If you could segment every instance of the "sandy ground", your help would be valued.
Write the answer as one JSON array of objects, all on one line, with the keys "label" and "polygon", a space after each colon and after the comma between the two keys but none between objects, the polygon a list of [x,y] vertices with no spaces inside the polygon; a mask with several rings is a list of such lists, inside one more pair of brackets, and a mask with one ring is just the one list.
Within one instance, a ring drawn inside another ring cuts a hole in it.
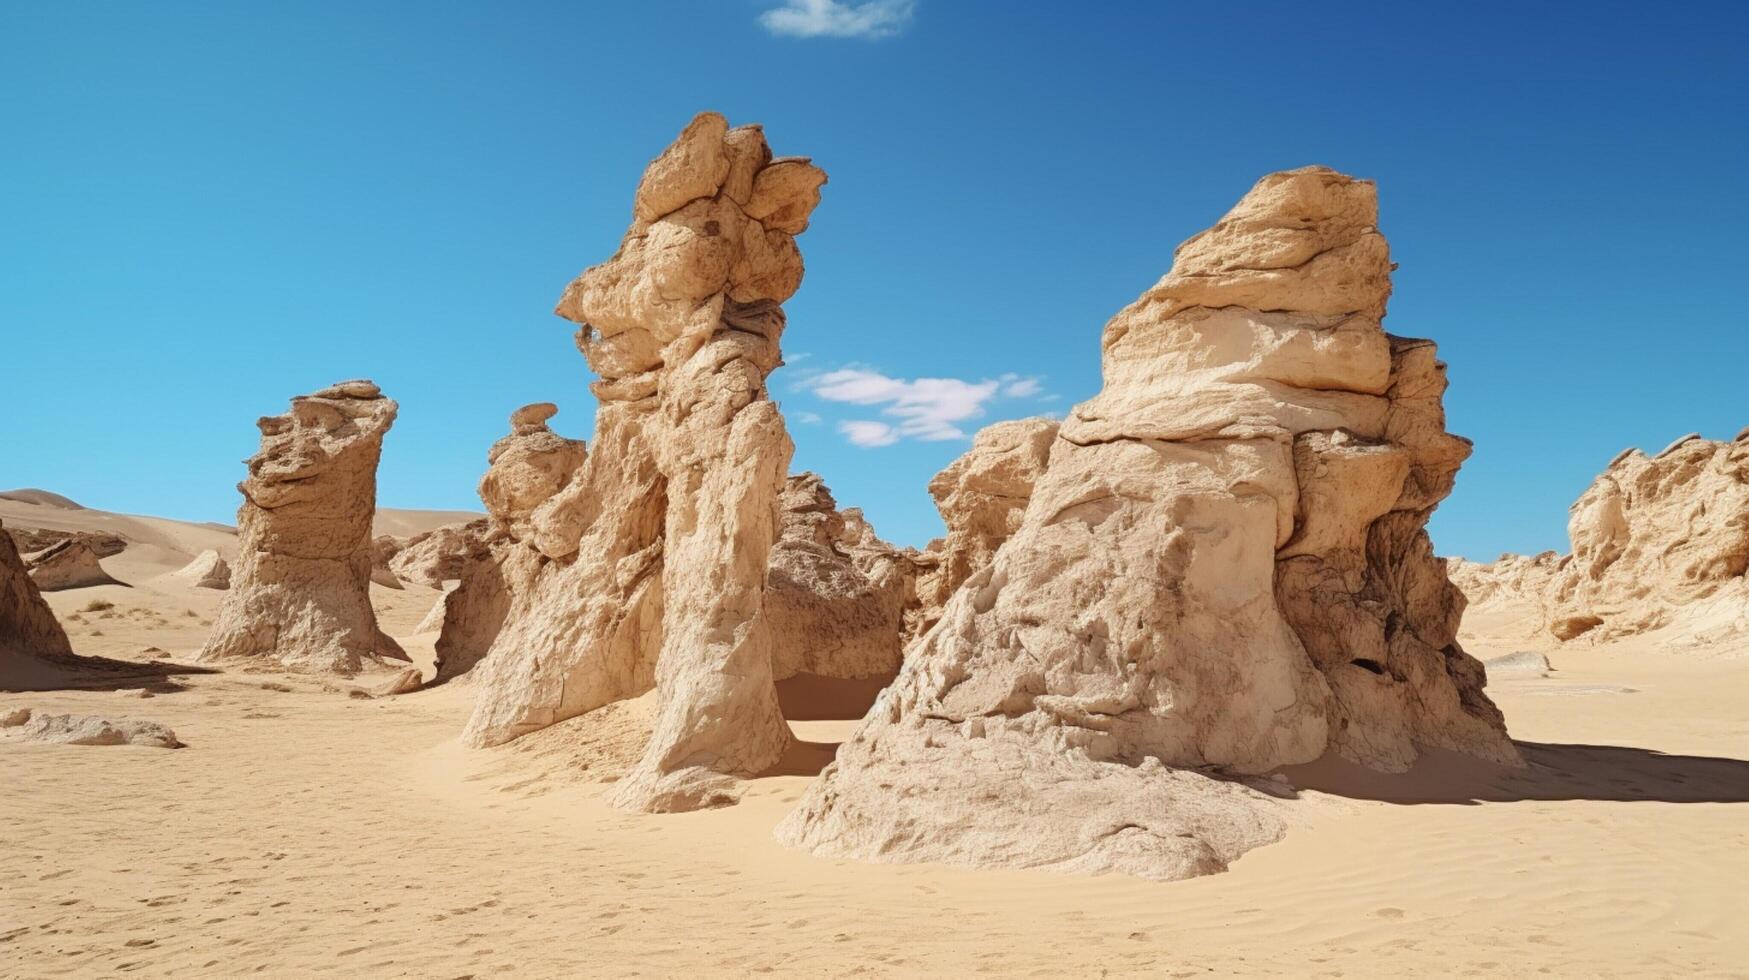
[{"label": "sandy ground", "polygon": [[[1292,774],[1302,791],[1302,825],[1221,875],[1178,883],[825,861],[778,846],[769,835],[873,692],[792,683],[788,707],[827,704],[793,725],[806,743],[777,775],[754,781],[741,806],[694,814],[637,817],[609,809],[602,797],[635,751],[648,704],[633,702],[491,751],[465,751],[455,742],[472,694],[464,682],[393,698],[353,698],[350,683],[235,670],[164,677],[147,700],[103,690],[0,694],[0,711],[21,707],[163,721],[189,745],[179,750],[0,743],[0,976],[577,976],[1200,975],[1749,975],[1749,649],[1670,653],[1650,645],[1552,653],[1553,675],[1500,677],[1492,687],[1534,767],[1519,777],[1442,758],[1399,780],[1316,766]],[[223,529],[152,522],[166,540],[104,561],[130,587],[107,586],[50,594],[79,652],[129,659],[190,659],[221,596],[161,577]],[[386,628],[427,659],[432,637],[408,635],[439,593],[412,585],[375,593]],[[1482,657],[1512,652],[1496,623],[1467,640]],[[0,501],[7,522],[41,505]],[[116,604],[104,612],[79,612],[96,598]]]}]

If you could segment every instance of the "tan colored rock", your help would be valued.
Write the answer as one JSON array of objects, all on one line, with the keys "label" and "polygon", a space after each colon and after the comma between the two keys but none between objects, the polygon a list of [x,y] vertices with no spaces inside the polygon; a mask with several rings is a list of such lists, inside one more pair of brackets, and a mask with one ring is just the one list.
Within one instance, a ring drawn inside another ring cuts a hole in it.
[{"label": "tan colored rock", "polygon": [[906,594],[903,570],[895,549],[878,540],[857,510],[848,517],[838,511],[835,499],[817,474],[805,473],[788,478],[781,499],[780,537],[771,549],[766,583],[765,610],[772,639],[771,667],[778,681],[801,672],[836,678],[866,678],[890,675],[899,668],[903,646],[903,610]]},{"label": "tan colored rock", "polygon": [[1650,457],[1636,449],[1619,455],[1572,506],[1568,530],[1572,552],[1559,564],[1545,593],[1549,628],[1560,640],[1604,641],[1669,627],[1676,642],[1706,642],[1749,633],[1749,447],[1749,437],[1726,442],[1689,435]]},{"label": "tan colored rock", "polygon": [[423,685],[422,674],[418,669],[407,668],[399,671],[388,681],[379,687],[374,693],[377,697],[393,696],[420,690]]},{"label": "tan colored rock", "polygon": [[216,550],[208,549],[203,551],[185,566],[172,574],[176,578],[185,582],[192,587],[219,590],[229,589],[231,578],[231,570],[229,565]]},{"label": "tan colored rock", "polygon": [[403,547],[403,542],[393,536],[381,535],[374,538],[372,542],[372,563],[370,576],[371,582],[390,589],[401,590],[405,587],[390,564]]},{"label": "tan colored rock", "polygon": [[67,539],[78,539],[88,546],[100,559],[110,557],[123,551],[128,545],[128,539],[114,533],[85,531],[71,531],[48,528],[29,528],[8,526],[6,532],[13,540],[19,552],[25,554],[42,551]]},{"label": "tan colored rock", "polygon": [[480,547],[489,530],[488,520],[481,520],[445,525],[409,538],[389,562],[390,568],[399,579],[413,582],[433,588],[443,588],[445,583],[461,578],[463,565]]},{"label": "tan colored rock", "polygon": [[[802,261],[789,228],[803,227],[823,173],[805,163],[787,161],[781,182],[766,175],[769,157],[758,129],[729,130],[721,115],[705,112],[649,166],[635,196],[633,225],[612,259],[585,271],[564,293],[557,312],[580,325],[577,342],[597,375],[596,434],[586,458],[565,484],[522,518],[528,499],[489,491],[488,507],[516,538],[497,570],[509,604],[491,650],[478,667],[480,695],[465,736],[472,745],[493,745],[657,687],[662,705],[646,754],[615,792],[618,806],[644,810],[690,809],[734,800],[737,780],[775,764],[791,738],[776,699],[764,602],[768,553],[777,536],[778,503],[792,448],[764,379],[781,361],[782,303],[801,285]],[[742,197],[771,218],[769,226],[743,209]],[[472,592],[466,581],[450,599]]]},{"label": "tan colored rock", "polygon": [[83,539],[72,537],[62,540],[42,551],[26,556],[24,560],[30,577],[40,591],[57,591],[102,585],[121,584],[103,569],[97,554]]},{"label": "tan colored rock", "polygon": [[938,547],[931,547],[927,570],[919,576],[917,588],[918,609],[908,629],[912,638],[919,637],[937,622],[947,601],[971,575],[989,565],[998,549],[1019,527],[1036,482],[1045,469],[1059,425],[1052,419],[1034,418],[995,423],[976,433],[972,448],[939,473],[928,483],[930,492],[949,532]]},{"label": "tan colored rock", "polygon": [[239,560],[232,583],[200,659],[265,658],[292,668],[350,674],[382,658],[405,660],[407,656],[377,625],[369,594],[374,552],[370,531],[375,508],[376,471],[384,436],[394,420],[398,406],[369,381],[350,381],[293,400],[288,413],[260,419],[261,451],[247,461],[249,476],[238,486],[245,499],[239,511]]},{"label": "tan colored rock", "polygon": [[9,727],[8,733],[19,740],[59,744],[93,746],[135,745],[172,749],[185,747],[171,729],[156,722],[128,719],[113,721],[98,716],[52,715],[38,711],[31,714],[21,725]]},{"label": "tan colored rock", "polygon": [[[488,454],[489,466],[477,489],[491,519],[517,538],[533,539],[536,534],[535,512],[572,484],[579,474],[587,455],[584,441],[561,437],[549,429],[547,422],[559,409],[549,403],[539,403],[518,409],[511,417],[512,433],[493,445]],[[582,527],[570,525],[562,528],[550,528],[556,557],[565,557],[562,548],[574,545]],[[543,511],[543,527],[553,523]],[[563,516],[570,516],[572,510],[566,509]]]},{"label": "tan colored rock", "polygon": [[1403,770],[1424,746],[1460,751],[1505,764],[1521,764],[1497,710],[1482,691],[1485,673],[1454,641],[1462,600],[1432,553],[1423,527],[1469,446],[1443,430],[1444,373],[1429,342],[1388,337],[1381,328],[1391,269],[1371,184],[1318,167],[1266,176],[1219,224],[1182,245],[1172,271],[1104,329],[1103,389],[1064,420],[1016,530],[948,601],[939,624],[909,651],[901,673],[778,831],[779,840],[823,854],[886,861],[932,861],[1177,878],[1220,870],[1244,851],[1279,838],[1286,824],[1262,774],[1333,752],[1374,769]]},{"label": "tan colored rock", "polygon": [[44,686],[39,682],[48,677],[58,677],[75,658],[66,634],[29,575],[10,537],[0,533],[0,690],[16,690]]}]

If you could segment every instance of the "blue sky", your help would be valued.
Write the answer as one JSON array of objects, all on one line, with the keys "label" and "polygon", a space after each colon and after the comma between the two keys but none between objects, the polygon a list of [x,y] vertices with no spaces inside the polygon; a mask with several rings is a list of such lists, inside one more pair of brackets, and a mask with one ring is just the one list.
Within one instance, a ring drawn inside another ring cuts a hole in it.
[{"label": "blue sky", "polygon": [[1436,339],[1450,368],[1449,426],[1478,445],[1432,527],[1440,551],[1474,557],[1565,546],[1566,506],[1621,447],[1657,448],[1690,430],[1725,439],[1749,423],[1749,327],[1741,294],[1749,276],[1749,16],[1742,5],[1061,3],[737,0],[608,4],[310,3],[4,3],[0,20],[0,486],[42,486],[107,509],[228,522],[258,415],[281,412],[289,396],[350,376],[374,377],[403,407],[382,459],[379,502],[404,507],[477,508],[473,487],[512,408],[555,400],[560,432],[590,434],[589,373],[551,307],[568,279],[615,249],[642,165],[700,108],[763,124],[777,153],[810,155],[832,175],[803,246],[808,279],[789,305],[788,366],[772,378],[797,446],[794,468],[820,471],[844,505],[861,505],[886,537],[919,545],[941,530],[924,484],[988,421],[1065,409],[1098,389],[1098,336],[1105,319],[1167,271],[1175,245],[1213,221],[1263,173],[1318,162],[1379,181],[1383,228],[1401,265],[1386,329]]}]

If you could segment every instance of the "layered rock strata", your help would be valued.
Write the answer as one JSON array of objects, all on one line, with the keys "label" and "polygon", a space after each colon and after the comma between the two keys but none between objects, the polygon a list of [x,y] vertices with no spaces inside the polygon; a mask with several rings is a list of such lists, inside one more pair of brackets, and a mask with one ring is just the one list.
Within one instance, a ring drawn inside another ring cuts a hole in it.
[{"label": "layered rock strata", "polygon": [[928,860],[1176,878],[1219,870],[1245,850],[1277,839],[1285,827],[1278,803],[1243,780],[1332,752],[1374,769],[1403,770],[1428,746],[1519,765],[1499,712],[1483,692],[1484,670],[1454,639],[1463,601],[1432,554],[1424,528],[1470,446],[1443,429],[1444,370],[1430,342],[1389,336],[1381,329],[1392,269],[1372,185],[1319,167],[1266,176],[1217,225],[1180,246],[1171,273],[1106,324],[1102,343],[1104,388],[1064,420],[1015,532],[958,590],[854,735],[778,831],[779,839],[820,853],[886,861]]},{"label": "layered rock strata", "polygon": [[619,806],[648,810],[690,809],[733,799],[735,777],[754,775],[775,763],[791,738],[776,703],[764,602],[768,552],[777,535],[778,502],[792,449],[780,415],[766,393],[765,378],[779,363],[784,301],[799,288],[804,267],[793,237],[804,230],[826,175],[803,158],[773,158],[759,127],[729,128],[722,116],[705,112],[648,166],[635,194],[632,224],[612,259],[585,272],[565,291],[556,312],[580,325],[577,343],[598,377],[595,437],[579,469],[532,510],[520,493],[505,493],[505,516],[528,525],[498,573],[511,580],[503,625],[480,667],[480,695],[465,735],[473,745],[496,744],[656,686],[662,706],[647,751],[615,795]]},{"label": "layered rock strata", "polygon": [[384,436],[395,419],[398,406],[369,381],[349,381],[292,400],[289,412],[260,419],[261,449],[247,461],[248,477],[238,486],[245,499],[239,510],[239,556],[232,583],[199,659],[255,658],[302,670],[351,674],[380,659],[407,659],[396,643],[378,628],[369,593],[373,564],[371,525],[375,508],[376,472]]}]

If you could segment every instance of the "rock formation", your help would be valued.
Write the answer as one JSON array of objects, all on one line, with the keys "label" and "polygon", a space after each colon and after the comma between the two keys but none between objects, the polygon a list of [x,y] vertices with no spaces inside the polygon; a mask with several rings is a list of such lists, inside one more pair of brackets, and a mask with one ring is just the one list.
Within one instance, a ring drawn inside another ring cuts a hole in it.
[{"label": "rock formation", "polygon": [[368,592],[374,556],[370,532],[375,506],[376,472],[383,438],[395,419],[398,406],[369,381],[349,381],[292,400],[289,413],[260,419],[261,450],[247,461],[248,477],[238,486],[245,499],[239,511],[239,560],[233,584],[199,659],[266,658],[292,668],[351,674],[378,658],[407,659],[398,646],[378,628]]},{"label": "rock formation", "polygon": [[121,584],[103,569],[97,554],[83,539],[72,537],[62,540],[44,550],[24,557],[30,577],[40,591],[54,591],[102,585]]},{"label": "rock formation", "polygon": [[[803,158],[772,158],[759,127],[729,128],[721,115],[704,112],[648,167],[635,194],[632,225],[613,258],[584,272],[565,292],[556,312],[581,325],[577,343],[598,376],[595,438],[582,465],[526,516],[518,516],[565,471],[564,448],[536,448],[556,476],[543,482],[532,463],[517,470],[526,480],[487,475],[494,515],[527,522],[522,548],[501,566],[512,600],[492,651],[481,665],[480,695],[465,737],[474,745],[491,745],[657,687],[662,707],[646,753],[615,794],[616,804],[643,810],[691,809],[734,799],[734,777],[756,774],[776,762],[791,738],[778,709],[762,598],[791,445],[776,405],[766,396],[765,377],[780,363],[781,305],[800,286],[803,268],[794,237],[804,230],[826,175]],[[492,468],[516,451],[507,447]]]},{"label": "rock formation", "polygon": [[68,637],[29,575],[10,537],[0,533],[0,688],[13,690],[39,686],[44,675],[59,676],[74,659]]},{"label": "rock formation", "polygon": [[400,581],[409,581],[432,588],[443,588],[446,582],[461,579],[464,565],[479,549],[489,530],[489,520],[479,520],[447,525],[410,537],[398,548],[387,564]]},{"label": "rock formation", "polygon": [[772,668],[778,680],[803,672],[831,677],[865,678],[889,675],[897,670],[902,656],[903,610],[907,594],[904,569],[897,551],[879,541],[857,511],[847,520],[821,478],[812,472],[789,477],[781,497],[780,537],[770,552],[764,605],[772,639]]},{"label": "rock formation", "polygon": [[110,557],[125,550],[129,540],[117,534],[105,532],[73,531],[45,528],[28,528],[8,526],[6,532],[12,539],[18,551],[23,554],[41,551],[68,539],[75,539],[84,543],[99,559]]},{"label": "rock formation", "polygon": [[1728,442],[1685,436],[1652,457],[1634,448],[1618,455],[1571,507],[1568,531],[1572,552],[1559,558],[1551,552],[1531,557],[1505,555],[1487,566],[1453,561],[1453,579],[1477,607],[1488,608],[1510,601],[1536,609],[1534,620],[1560,641],[1604,642],[1652,631],[1668,631],[1669,643],[1703,645],[1749,632],[1749,429]]},{"label": "rock formation", "polygon": [[114,721],[96,716],[79,716],[67,714],[48,714],[26,710],[7,715],[0,723],[0,732],[23,741],[90,746],[136,745],[172,749],[184,747],[173,731],[160,723],[129,719]]},{"label": "rock formation", "polygon": [[193,587],[220,590],[229,589],[232,572],[229,565],[216,550],[208,549],[203,551],[185,566],[171,574]]},{"label": "rock formation", "polygon": [[976,434],[972,448],[935,476],[927,486],[948,529],[947,537],[931,544],[924,559],[928,569],[919,576],[917,587],[918,611],[907,629],[912,639],[922,635],[937,622],[948,599],[973,574],[988,565],[1001,545],[1017,530],[1038,477],[1044,472],[1059,425],[1052,419],[1034,418],[994,423]]},{"label": "rock formation", "polygon": [[1462,601],[1431,552],[1424,526],[1470,447],[1443,429],[1444,372],[1430,342],[1389,336],[1381,329],[1392,265],[1377,223],[1374,185],[1318,167],[1265,176],[1218,225],[1181,245],[1171,273],[1105,326],[1102,390],[1065,419],[1018,527],[987,565],[967,578],[853,736],[777,832],[781,840],[819,853],[886,861],[928,860],[1176,878],[1219,870],[1243,852],[1283,833],[1279,803],[1243,780],[1332,752],[1374,769],[1403,770],[1428,746],[1520,765],[1499,713],[1483,692],[1484,670],[1454,640]]}]

